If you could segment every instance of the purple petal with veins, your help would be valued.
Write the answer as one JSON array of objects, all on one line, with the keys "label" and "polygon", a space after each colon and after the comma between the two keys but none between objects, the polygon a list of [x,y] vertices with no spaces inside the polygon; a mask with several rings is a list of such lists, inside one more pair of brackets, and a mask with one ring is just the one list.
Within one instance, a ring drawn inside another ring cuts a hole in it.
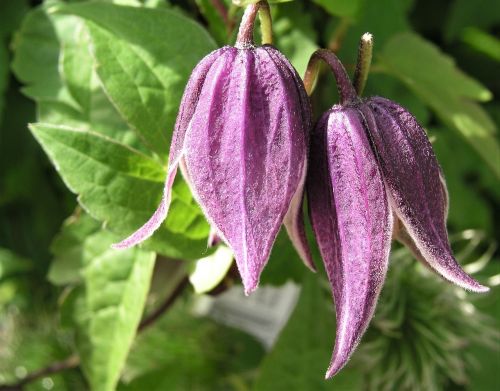
[{"label": "purple petal with veins", "polygon": [[271,248],[292,202],[295,194],[302,194],[303,174],[306,163],[306,145],[307,123],[304,118],[297,82],[272,46],[248,49],[230,49],[224,54],[224,58],[217,61],[208,72],[190,128],[186,135],[186,167],[196,197],[209,221],[222,235],[233,251],[247,294],[257,287],[261,271],[268,260]]},{"label": "purple petal with veins", "polygon": [[446,279],[468,290],[479,292],[484,292],[488,290],[464,272],[453,256],[446,231],[447,203],[447,194],[440,168],[428,139],[423,129],[409,112],[397,104],[385,98],[375,97],[367,100],[362,109],[369,123],[369,132],[383,173],[392,207],[403,224],[408,234],[402,239],[412,248],[408,238],[412,239],[420,257],[434,270]]},{"label": "purple petal with veins", "polygon": [[183,96],[173,135],[169,156],[169,164],[162,198],[158,207],[149,220],[140,228],[125,239],[118,243],[112,245],[113,248],[120,249],[128,248],[138,244],[147,239],[159,228],[167,216],[171,200],[171,192],[173,184],[182,155],[184,151],[184,141],[186,132],[192,116],[197,104],[200,90],[204,83],[207,72],[220,54],[226,51],[226,47],[212,52],[208,55],[196,66],[191,75]]},{"label": "purple petal with veins", "polygon": [[337,326],[335,346],[331,362],[326,376],[330,377],[336,374],[346,363],[359,342],[373,315],[377,300],[386,275],[391,239],[392,217],[381,173],[367,137],[363,115],[355,108],[335,106],[324,115],[316,127],[311,140],[311,153],[309,174],[307,184],[310,213],[313,228],[332,288],[336,308]]}]

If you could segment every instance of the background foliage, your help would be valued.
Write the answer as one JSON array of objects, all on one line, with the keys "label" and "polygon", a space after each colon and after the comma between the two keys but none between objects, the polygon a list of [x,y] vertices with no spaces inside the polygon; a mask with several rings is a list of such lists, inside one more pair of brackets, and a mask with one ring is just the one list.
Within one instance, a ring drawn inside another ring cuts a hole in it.
[{"label": "background foliage", "polygon": [[[318,0],[272,1],[276,45],[303,75],[309,56],[318,46],[334,49],[352,74],[359,37],[367,30],[375,36],[374,62],[365,95],[383,95],[408,107],[427,129],[446,176],[451,199],[449,227],[458,256],[481,281],[493,287],[491,294],[478,297],[449,286],[418,266],[404,249],[396,249],[375,319],[349,366],[331,382],[323,381],[334,338],[334,316],[324,276],[309,276],[283,233],[279,237],[261,283],[279,285],[291,279],[302,286],[300,301],[274,347],[267,352],[253,337],[205,318],[194,318],[191,308],[197,296],[185,281],[196,260],[211,254],[205,247],[209,228],[181,177],[175,183],[170,215],[157,234],[140,248],[117,253],[108,246],[143,223],[161,198],[169,142],[183,88],[194,65],[215,47],[233,43],[243,5],[252,1],[202,0],[31,1],[2,0],[0,10],[0,384],[22,384],[26,390],[313,390],[488,390],[499,388],[500,352],[498,347],[499,305],[499,256],[495,241],[499,236],[500,154],[496,125],[500,120],[500,40],[500,2],[493,0]],[[215,287],[214,294],[239,281],[225,261],[216,263],[203,286]],[[337,101],[335,85],[326,73],[312,98],[316,116]],[[163,302],[169,311],[161,313]]]}]

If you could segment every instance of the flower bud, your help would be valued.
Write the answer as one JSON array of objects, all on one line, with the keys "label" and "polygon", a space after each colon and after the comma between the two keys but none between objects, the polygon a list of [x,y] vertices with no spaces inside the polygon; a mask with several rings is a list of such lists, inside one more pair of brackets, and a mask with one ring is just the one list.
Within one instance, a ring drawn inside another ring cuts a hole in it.
[{"label": "flower bud", "polygon": [[302,204],[307,162],[307,148],[311,119],[309,103],[301,79],[286,58],[271,45],[255,47],[249,40],[251,18],[246,13],[236,47],[223,47],[206,56],[193,71],[182,100],[171,145],[168,170],[162,202],[152,217],[142,228],[114,247],[123,248],[132,246],[150,237],[166,217],[170,202],[171,188],[179,166],[213,230],[233,251],[247,294],[257,287],[260,275],[269,257],[272,246],[283,222],[297,250],[308,266],[313,267],[302,224]]}]

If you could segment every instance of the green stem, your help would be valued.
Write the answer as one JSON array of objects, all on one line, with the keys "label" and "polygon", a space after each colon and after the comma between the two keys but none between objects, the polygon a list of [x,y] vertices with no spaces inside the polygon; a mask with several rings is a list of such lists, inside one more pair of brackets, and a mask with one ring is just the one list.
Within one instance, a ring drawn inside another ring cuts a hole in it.
[{"label": "green stem", "polygon": [[241,48],[246,48],[254,45],[253,36],[253,29],[255,20],[258,12],[259,16],[262,39],[262,44],[272,44],[273,41],[272,36],[272,20],[269,5],[266,1],[260,1],[257,3],[248,5],[245,10],[244,14],[242,18],[236,41],[236,47]]},{"label": "green stem", "polygon": [[369,33],[365,33],[361,38],[359,45],[358,52],[358,56],[354,78],[354,86],[358,95],[360,97],[362,93],[366,84],[366,83],[370,69],[372,59],[373,43],[373,36]]},{"label": "green stem", "polygon": [[312,94],[316,83],[319,71],[320,60],[322,60],[329,65],[336,79],[341,104],[345,104],[357,100],[357,95],[355,90],[344,67],[336,55],[331,50],[325,49],[320,49],[314,52],[309,61],[304,78],[304,85],[309,96]]}]

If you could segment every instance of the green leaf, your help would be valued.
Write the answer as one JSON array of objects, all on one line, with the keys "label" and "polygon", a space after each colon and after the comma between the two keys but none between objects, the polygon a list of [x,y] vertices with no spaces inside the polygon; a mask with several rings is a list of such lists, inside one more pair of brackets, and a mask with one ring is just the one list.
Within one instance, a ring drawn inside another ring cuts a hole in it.
[{"label": "green leaf", "polygon": [[[60,126],[41,124],[30,125],[31,131],[47,153],[70,190],[79,195],[79,202],[93,217],[105,224],[107,228],[121,236],[129,234],[146,222],[160,202],[165,174],[163,167],[157,162],[139,152],[101,135]],[[174,186],[169,216],[166,221],[150,241],[146,242],[146,247],[171,257],[185,259],[197,259],[206,249],[206,237],[208,233],[208,225],[190,195],[189,190],[184,182],[178,181]]]},{"label": "green leaf", "polygon": [[477,0],[473,1],[467,0],[455,0],[449,9],[448,16],[444,22],[444,32],[445,38],[449,41],[461,35],[461,34],[465,28],[473,26],[477,28],[489,29],[500,22],[500,4],[498,1],[484,0]]},{"label": "green leaf", "polygon": [[380,57],[381,62],[387,72],[402,80],[409,88],[434,110],[444,123],[460,133],[478,152],[489,165],[495,174],[500,177],[500,148],[495,136],[496,131],[495,125],[484,110],[475,102],[491,100],[491,93],[479,83],[462,72],[456,67],[453,60],[441,52],[432,44],[412,33],[403,33],[395,36],[385,45]]},{"label": "green leaf", "polygon": [[88,215],[79,211],[67,219],[64,223],[60,233],[55,237],[50,249],[54,255],[47,277],[50,282],[56,285],[62,285],[79,283],[82,279],[80,272],[81,267],[84,263],[84,259],[88,258],[88,254],[86,253],[85,242],[92,235],[101,230],[101,225]]},{"label": "green leaf", "polygon": [[332,389],[345,390],[361,390],[361,378],[357,372],[349,368],[345,369],[331,381],[325,381],[324,377],[331,355],[335,333],[335,329],[333,320],[334,316],[330,309],[332,305],[326,297],[325,293],[318,283],[318,276],[309,274],[304,280],[298,304],[270,354],[262,362],[259,375],[254,386],[254,391],[267,390],[328,390]]},{"label": "green leaf", "polygon": [[301,78],[304,74],[311,54],[319,47],[316,43],[317,39],[317,35],[313,23],[314,23],[310,14],[305,13],[303,6],[299,1],[294,3],[286,4],[280,7],[276,7],[276,11],[273,15],[274,22],[273,27],[276,45],[287,57],[297,70]]},{"label": "green leaf", "polygon": [[12,44],[15,54],[12,64],[12,68],[16,76],[26,85],[22,90],[27,96],[37,100],[51,100],[62,101],[71,106],[76,107],[75,103],[60,78],[58,70],[59,60],[60,40],[70,36],[73,30],[75,18],[64,16],[48,16],[43,8],[35,8],[25,17],[19,31],[15,34]]},{"label": "green leaf", "polygon": [[84,283],[74,303],[74,320],[76,327],[76,341],[83,371],[93,391],[111,391],[115,388],[141,318],[147,295],[154,266],[155,254],[137,248],[125,250],[114,250],[109,247],[118,238],[107,231],[101,231],[86,240],[86,244],[93,253],[89,259],[85,259],[81,271]]},{"label": "green leaf", "polygon": [[37,8],[28,15],[14,41],[15,55],[13,63],[13,69],[18,78],[28,85],[22,90],[38,102],[38,121],[69,126],[84,130],[91,130],[99,132],[146,152],[136,133],[132,131],[111,103],[105,94],[95,71],[95,66],[90,50],[90,38],[83,21],[75,16],[47,14],[44,8]]},{"label": "green leaf", "polygon": [[494,36],[486,32],[474,27],[470,27],[463,30],[462,39],[464,42],[474,49],[486,55],[496,61],[500,63],[500,40]]},{"label": "green leaf", "polygon": [[312,0],[316,3],[322,7],[328,12],[333,15],[343,17],[356,18],[363,4],[364,0]]},{"label": "green leaf", "polygon": [[22,257],[8,249],[0,247],[0,281],[1,281],[14,275],[32,270],[33,266],[32,262],[26,258]]},{"label": "green leaf", "polygon": [[79,16],[92,23],[88,24],[91,36],[98,74],[109,97],[132,128],[139,133],[146,145],[163,157],[167,156],[169,143],[180,101],[184,87],[192,70],[201,58],[216,47],[214,42],[205,30],[195,22],[172,10],[129,7],[91,2],[58,7],[53,10]]}]

